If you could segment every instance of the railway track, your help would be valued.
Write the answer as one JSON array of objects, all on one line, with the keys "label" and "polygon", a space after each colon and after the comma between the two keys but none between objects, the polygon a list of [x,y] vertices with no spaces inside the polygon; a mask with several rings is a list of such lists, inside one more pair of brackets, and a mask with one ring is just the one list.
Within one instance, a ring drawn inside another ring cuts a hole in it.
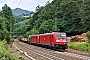
[{"label": "railway track", "polygon": [[20,46],[28,51],[40,56],[46,59],[51,60],[65,60],[65,59],[52,55],[38,50],[30,48],[26,48],[28,47],[22,45],[19,43],[18,43]]},{"label": "railway track", "polygon": [[85,60],[90,60],[90,57],[77,54],[68,52],[58,52],[56,53],[65,54],[71,56],[78,57],[76,58],[81,58]]},{"label": "railway track", "polygon": [[[90,60],[90,57],[78,54],[72,53],[65,51],[65,52],[53,51],[56,53],[64,54],[69,56],[73,56],[77,58],[80,58],[86,60]],[[39,48],[41,48],[40,46]],[[47,50],[49,50],[48,48]]]},{"label": "railway track", "polygon": [[[46,60],[72,60],[73,59],[73,60],[90,60],[90,57],[87,56],[83,56],[84,55],[74,54],[74,53],[70,53],[70,52],[58,52],[58,51],[53,51],[54,50],[44,49],[43,51],[41,47],[40,48],[41,50],[38,49],[37,48],[30,48],[30,47],[27,47],[29,45],[25,43],[21,44],[21,42],[17,42],[18,45],[19,45],[19,47],[23,48],[23,49],[27,50],[29,52],[33,53],[34,54],[44,58],[44,59],[46,59]],[[51,52],[46,52],[46,50]],[[26,44],[25,46],[24,44]],[[37,49],[37,50],[36,49]],[[39,60],[40,60],[40,59]]]}]

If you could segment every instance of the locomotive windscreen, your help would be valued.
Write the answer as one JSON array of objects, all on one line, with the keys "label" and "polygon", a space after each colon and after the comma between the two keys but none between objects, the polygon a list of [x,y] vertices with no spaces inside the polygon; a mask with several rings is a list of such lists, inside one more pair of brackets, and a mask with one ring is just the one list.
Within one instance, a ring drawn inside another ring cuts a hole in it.
[{"label": "locomotive windscreen", "polygon": [[66,34],[56,34],[56,38],[66,38]]}]

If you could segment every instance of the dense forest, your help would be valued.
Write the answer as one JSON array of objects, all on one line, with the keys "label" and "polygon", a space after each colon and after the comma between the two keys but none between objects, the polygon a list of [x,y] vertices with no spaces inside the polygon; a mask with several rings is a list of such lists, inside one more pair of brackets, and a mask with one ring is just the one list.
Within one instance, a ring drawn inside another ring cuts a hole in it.
[{"label": "dense forest", "polygon": [[66,32],[68,35],[69,36],[83,33],[89,31],[90,31],[90,26],[89,28],[90,24],[90,5],[89,7],[90,3],[90,0],[56,0],[52,1],[50,4],[49,2],[49,0],[45,6],[40,6],[39,4],[36,8],[36,10],[32,17],[30,17],[30,20],[24,24],[25,25],[16,29],[15,30],[15,31],[19,31],[23,33],[21,34],[24,34],[24,36],[26,36],[30,34],[46,33],[55,31],[62,32]]},{"label": "dense forest", "polygon": [[[90,8],[90,0],[53,0],[50,4],[49,1],[43,6],[38,5],[35,10],[36,10],[34,14],[32,15],[34,16],[29,16],[29,18],[27,19],[30,19],[24,22],[26,23],[22,24],[18,24],[17,22],[14,26],[15,21],[15,18],[19,18],[19,19],[21,18],[17,17],[14,18],[11,10],[10,7],[9,8],[6,4],[3,8],[2,6],[2,11],[0,13],[0,28],[1,26],[0,33],[1,33],[0,38],[1,40],[5,38],[10,39],[6,37],[10,36],[10,32],[13,33],[10,31],[17,32],[16,35],[18,35],[19,38],[20,36],[21,35],[27,37],[29,35],[36,34],[47,33],[55,31],[62,32],[66,32],[68,36],[70,36],[83,33],[89,31],[90,31],[90,10],[89,12]],[[15,28],[14,30],[13,25]],[[10,27],[11,25],[11,29]],[[3,36],[5,37],[2,37]]]}]

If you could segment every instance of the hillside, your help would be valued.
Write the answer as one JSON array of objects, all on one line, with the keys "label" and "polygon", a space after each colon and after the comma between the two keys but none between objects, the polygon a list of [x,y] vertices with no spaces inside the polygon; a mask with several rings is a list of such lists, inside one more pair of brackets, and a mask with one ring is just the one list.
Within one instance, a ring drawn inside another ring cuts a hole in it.
[{"label": "hillside", "polygon": [[13,16],[14,14],[15,16],[17,15],[26,14],[24,15],[29,14],[33,14],[35,12],[32,11],[24,10],[20,8],[14,8],[16,9],[12,9]]},{"label": "hillside", "polygon": [[15,25],[23,25],[29,20],[27,19],[16,23]]},{"label": "hillside", "polygon": [[[90,30],[89,25],[90,27],[90,10],[89,12],[90,7],[89,6],[90,0],[85,0],[83,4],[83,0],[78,0],[80,1],[76,0],[55,0],[53,1],[50,3],[49,3],[45,6],[37,6],[37,10],[36,8],[37,11],[33,16],[30,22],[30,25],[34,26],[40,33],[50,32],[54,31],[65,32],[70,36],[74,35],[81,34]],[[35,25],[32,25],[33,24]],[[46,25],[48,26],[45,26]]]},{"label": "hillside", "polygon": [[[86,1],[80,0],[53,0],[50,4],[49,2],[44,6],[39,6],[39,4],[36,8],[36,12],[33,14],[32,18],[31,16],[30,18],[26,25],[30,25],[30,27],[29,27],[25,30],[23,34],[33,34],[43,33],[47,33],[55,31],[62,32],[66,32],[67,34],[67,36],[73,36],[81,34],[86,32],[90,30],[90,22],[89,24],[90,20],[90,8],[89,6],[90,0],[84,0]],[[34,33],[33,32],[34,30]]]}]

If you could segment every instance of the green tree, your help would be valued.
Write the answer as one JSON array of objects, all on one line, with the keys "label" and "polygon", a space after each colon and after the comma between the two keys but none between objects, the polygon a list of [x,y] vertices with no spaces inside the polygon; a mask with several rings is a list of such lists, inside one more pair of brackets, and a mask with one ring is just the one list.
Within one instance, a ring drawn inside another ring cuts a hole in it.
[{"label": "green tree", "polygon": [[90,4],[90,0],[83,0],[80,6],[81,8],[80,7],[80,11],[79,15],[80,13],[81,22],[82,26],[81,27],[84,33],[85,32],[88,30],[90,30],[89,25],[90,27],[90,22],[89,24],[90,20],[90,13],[89,9],[90,11],[90,6],[88,5],[90,5],[89,2]]},{"label": "green tree", "polygon": [[38,11],[39,13],[40,6],[39,4],[35,9],[37,13]]},{"label": "green tree", "polygon": [[1,27],[0,33],[1,35],[0,36],[3,36],[1,37],[0,38],[1,40],[5,40],[9,43],[10,43],[10,39],[12,34],[10,36],[10,32],[12,32],[14,28],[15,19],[14,19],[11,8],[6,5],[8,4],[5,4],[2,8],[2,12],[1,10],[0,15],[3,17],[0,17],[0,29]]},{"label": "green tree", "polygon": [[0,40],[6,40],[9,44],[10,40],[10,34],[7,29],[7,26],[6,22],[7,24],[7,19],[5,18],[0,17]]},{"label": "green tree", "polygon": [[[7,25],[8,23],[7,27],[8,31],[10,31],[10,27],[11,28],[12,30],[13,28],[15,21],[14,17],[13,16],[11,8],[6,5],[8,4],[5,4],[2,8],[2,16],[8,19],[8,21]],[[9,26],[12,26],[12,29],[11,27]]]},{"label": "green tree", "polygon": [[88,39],[89,44],[90,42],[90,31],[88,31],[87,33]]}]

